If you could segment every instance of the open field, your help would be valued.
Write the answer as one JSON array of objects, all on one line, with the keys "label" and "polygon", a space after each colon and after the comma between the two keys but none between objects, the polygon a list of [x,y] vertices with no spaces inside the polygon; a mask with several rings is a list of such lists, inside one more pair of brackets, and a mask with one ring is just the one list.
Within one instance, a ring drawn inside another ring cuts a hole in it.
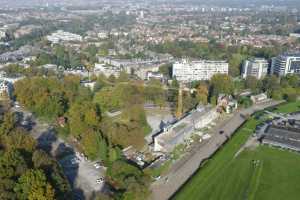
[{"label": "open field", "polygon": [[[229,167],[233,161],[235,153],[237,152],[242,145],[246,142],[247,138],[251,135],[252,131],[256,126],[259,122],[254,119],[250,119],[247,123],[242,126],[229,142],[225,145],[223,149],[222,149],[208,161],[204,165],[200,170],[177,194],[174,199],[207,199],[207,196],[201,196],[202,194],[206,194],[206,191],[213,186],[214,180],[216,180],[216,176],[220,176],[225,169],[231,169],[227,167]],[[229,186],[226,183],[225,186]],[[214,190],[218,188],[213,188]],[[218,189],[223,189],[222,187]],[[213,193],[216,194],[216,192]]]},{"label": "open field", "polygon": [[300,111],[300,101],[295,101],[297,102],[285,103],[277,107],[276,108],[275,112],[282,113],[289,113],[297,111]]},{"label": "open field", "polygon": [[236,158],[232,158],[225,163],[221,163],[213,169],[211,165],[207,165],[205,169],[194,177],[174,199],[208,199],[237,200],[241,199],[258,200],[279,200],[284,199],[291,200],[298,199],[300,192],[300,185],[298,184],[300,181],[300,156],[298,153],[290,152],[264,146],[260,146],[255,150],[247,150],[243,152]]},{"label": "open field", "polygon": [[[254,150],[245,150],[235,158],[235,154],[246,141],[260,121],[250,118],[236,133],[230,141],[225,146],[200,168],[200,169],[172,199],[181,200],[191,199],[196,200],[208,199],[217,200],[221,199],[226,200],[253,199],[257,200],[296,199],[300,196],[300,166],[300,154],[268,147],[266,146],[261,146]],[[294,112],[299,110],[299,102],[281,105],[276,111],[281,112]]]}]

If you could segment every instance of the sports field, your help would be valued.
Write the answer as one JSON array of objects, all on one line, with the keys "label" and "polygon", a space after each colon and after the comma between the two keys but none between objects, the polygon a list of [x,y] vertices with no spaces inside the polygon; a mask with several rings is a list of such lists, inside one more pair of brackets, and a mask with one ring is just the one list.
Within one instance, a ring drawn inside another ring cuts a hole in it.
[{"label": "sports field", "polygon": [[223,200],[278,200],[289,200],[300,199],[300,154],[269,147],[265,146],[261,146],[252,150],[245,150],[235,158],[235,154],[246,141],[253,131],[259,122],[252,118],[243,126],[239,129],[235,135],[224,147],[195,174],[192,179],[172,198],[178,200]]},{"label": "sports field", "polygon": [[294,153],[264,146],[260,146],[255,150],[248,150],[241,153],[238,157],[228,160],[227,163],[219,163],[220,165],[213,168],[207,165],[205,170],[195,176],[174,199],[183,199],[181,200],[191,199],[195,200],[200,199],[206,200],[210,199],[215,200],[242,200],[246,199],[251,200],[294,200],[299,199],[300,193],[300,156],[298,153]]}]

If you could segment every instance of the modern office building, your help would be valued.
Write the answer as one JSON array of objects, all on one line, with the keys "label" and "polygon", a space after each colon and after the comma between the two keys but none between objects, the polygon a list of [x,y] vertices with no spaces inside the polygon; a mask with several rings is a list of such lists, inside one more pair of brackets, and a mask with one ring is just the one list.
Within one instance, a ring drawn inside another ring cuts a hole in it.
[{"label": "modern office building", "polygon": [[189,82],[199,80],[209,80],[213,77],[212,76],[219,73],[220,74],[228,74],[228,70],[229,66],[227,62],[225,61],[211,61],[207,60],[193,61],[190,62],[186,60],[181,61],[183,62],[175,62],[173,65],[173,77],[175,77],[178,81],[185,82]]},{"label": "modern office building", "polygon": [[289,74],[299,74],[300,76],[300,53],[296,53],[298,54],[282,54],[274,58],[272,58],[271,73],[279,76],[285,76]]},{"label": "modern office building", "polygon": [[268,72],[269,64],[267,60],[262,58],[252,58],[254,59],[245,60],[242,67],[242,78],[246,78],[250,76],[252,76],[258,79],[264,78],[267,74]]}]

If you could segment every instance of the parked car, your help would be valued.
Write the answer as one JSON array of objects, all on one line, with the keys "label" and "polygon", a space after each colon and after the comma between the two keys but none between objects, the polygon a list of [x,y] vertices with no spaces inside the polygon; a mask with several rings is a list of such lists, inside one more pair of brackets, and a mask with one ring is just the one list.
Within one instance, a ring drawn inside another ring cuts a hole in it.
[{"label": "parked car", "polygon": [[75,157],[76,158],[72,158],[71,161],[71,162],[73,165],[78,163],[79,162],[81,161]]},{"label": "parked car", "polygon": [[16,101],[14,104],[15,108],[20,108],[19,102]]},{"label": "parked car", "polygon": [[97,184],[100,184],[104,182],[104,180],[101,176],[101,178],[98,178],[96,181]]},{"label": "parked car", "polygon": [[94,164],[94,167],[97,169],[99,169],[101,166],[99,162],[98,162]]}]

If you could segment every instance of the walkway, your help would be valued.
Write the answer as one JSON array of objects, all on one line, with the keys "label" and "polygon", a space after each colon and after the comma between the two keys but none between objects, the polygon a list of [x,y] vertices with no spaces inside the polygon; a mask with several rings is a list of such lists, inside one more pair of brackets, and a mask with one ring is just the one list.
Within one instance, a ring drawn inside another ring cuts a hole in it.
[{"label": "walkway", "polygon": [[[206,144],[199,147],[199,148],[183,157],[184,163],[179,161],[172,166],[168,174],[168,175],[153,183],[151,187],[152,193],[150,199],[155,200],[166,200],[170,198],[196,171],[199,167],[202,162],[213,155],[217,150],[236,130],[238,128],[244,123],[246,119],[242,117],[256,112],[264,109],[268,107],[274,106],[282,102],[271,101],[266,103],[252,106],[251,108],[245,109],[235,113],[233,117],[228,120],[227,122],[220,125],[215,129],[216,134],[213,134],[213,137]],[[225,134],[218,134],[222,129]]]}]

